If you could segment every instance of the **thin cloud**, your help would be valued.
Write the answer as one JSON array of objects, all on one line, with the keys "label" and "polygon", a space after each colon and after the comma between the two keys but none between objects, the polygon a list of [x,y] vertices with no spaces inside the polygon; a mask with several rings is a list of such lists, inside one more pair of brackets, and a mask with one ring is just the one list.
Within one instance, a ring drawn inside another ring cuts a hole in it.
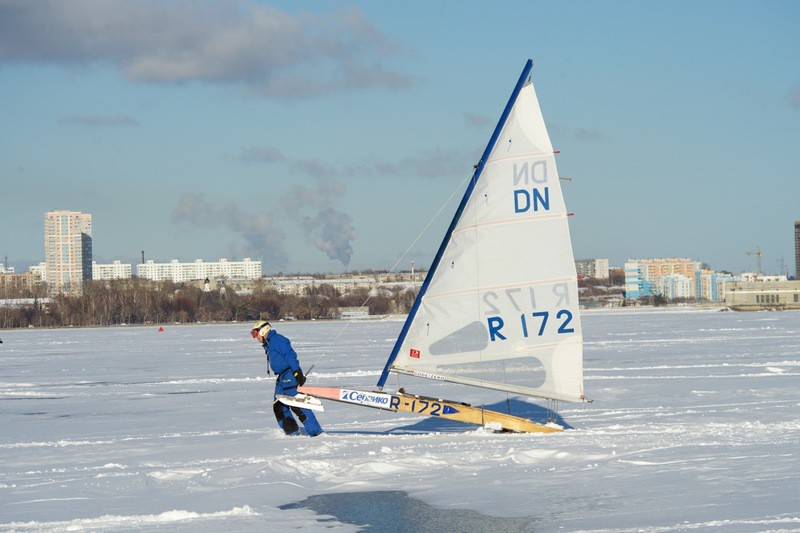
[{"label": "thin cloud", "polygon": [[577,128],[572,132],[574,137],[580,140],[585,141],[592,141],[601,140],[605,138],[602,132],[596,129],[592,128]]},{"label": "thin cloud", "polygon": [[270,147],[252,147],[243,149],[237,158],[250,163],[277,164],[286,164],[290,173],[296,175],[328,179],[359,178],[367,178],[379,176],[417,177],[428,178],[449,177],[462,174],[466,171],[471,171],[473,163],[477,162],[476,156],[459,151],[433,150],[415,156],[392,161],[372,159],[357,163],[335,163],[315,158],[294,158],[287,156],[277,149]]},{"label": "thin cloud", "polygon": [[276,148],[268,147],[264,147],[260,148],[256,147],[244,148],[241,154],[237,158],[247,162],[270,164],[285,161],[285,158],[281,151]]},{"label": "thin cloud", "polygon": [[469,127],[477,128],[481,128],[493,125],[492,119],[490,117],[483,115],[478,115],[470,113],[465,113],[464,118],[465,124]]},{"label": "thin cloud", "polygon": [[800,109],[800,85],[796,85],[790,89],[789,99],[789,103],[792,108],[796,109]]},{"label": "thin cloud", "polygon": [[58,120],[59,124],[65,126],[78,126],[94,128],[95,127],[124,127],[137,126],[141,125],[138,121],[126,115],[109,116],[93,115],[91,116],[75,116],[63,117]]},{"label": "thin cloud", "polygon": [[144,83],[178,83],[194,81],[218,84],[240,84],[252,93],[270,98],[301,98],[354,88],[407,88],[413,83],[410,77],[381,65],[381,61],[397,53],[396,47],[356,8],[343,9],[325,17],[308,13],[292,14],[254,1],[206,2],[147,0],[132,2],[126,0],[18,1],[0,2],[0,64],[31,63],[81,67],[94,64],[111,64],[129,81]]},{"label": "thin cloud", "polygon": [[589,142],[602,140],[606,138],[605,134],[600,130],[593,128],[578,127],[576,128],[565,128],[553,123],[546,124],[548,130],[551,135],[562,136],[570,136],[581,141]]},{"label": "thin cloud", "polygon": [[289,165],[292,174],[320,177],[321,178],[328,178],[332,179],[338,177],[344,177],[347,175],[357,175],[353,173],[348,173],[347,167],[337,167],[314,158],[300,158],[291,160]]},{"label": "thin cloud", "polygon": [[425,178],[461,176],[466,172],[471,172],[479,157],[471,155],[458,151],[434,150],[415,157],[406,158],[399,163],[395,169],[395,175],[402,175],[410,170],[414,175]]}]

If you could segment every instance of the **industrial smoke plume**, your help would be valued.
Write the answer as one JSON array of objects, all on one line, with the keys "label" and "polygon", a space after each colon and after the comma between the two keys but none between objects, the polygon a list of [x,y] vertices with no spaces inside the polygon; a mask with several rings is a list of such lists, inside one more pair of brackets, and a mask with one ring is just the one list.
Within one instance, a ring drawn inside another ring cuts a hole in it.
[{"label": "industrial smoke plume", "polygon": [[294,209],[289,213],[300,222],[307,238],[316,248],[326,253],[330,259],[337,260],[345,267],[349,265],[353,252],[351,243],[357,238],[358,234],[349,215],[332,207],[333,201],[343,195],[345,187],[342,183],[332,179],[320,179],[316,180],[314,188],[305,187],[300,185],[292,187],[288,193],[283,197],[283,205],[291,205]]},{"label": "industrial smoke plume", "polygon": [[201,193],[186,193],[181,198],[178,206],[171,215],[171,220],[175,223],[185,222],[193,226],[203,228],[224,228],[244,238],[246,245],[247,251],[256,257],[260,257],[265,265],[280,268],[286,267],[288,259],[283,243],[285,236],[275,225],[270,215],[266,213],[245,213],[234,203],[230,203],[221,208],[217,209],[209,203]]},{"label": "industrial smoke plume", "polygon": [[[351,244],[358,236],[349,215],[334,208],[331,204],[344,193],[344,185],[334,180],[317,179],[314,187],[294,186],[282,198],[281,205],[286,206],[287,216],[295,221],[303,231],[309,243],[326,254],[328,258],[339,261],[345,267],[349,265],[353,252]],[[207,201],[202,193],[185,193],[171,216],[172,223],[186,223],[199,228],[224,228],[244,238],[247,253],[260,258],[268,267],[285,268],[289,262],[284,246],[285,235],[268,213],[246,213],[232,202],[219,209]]]}]

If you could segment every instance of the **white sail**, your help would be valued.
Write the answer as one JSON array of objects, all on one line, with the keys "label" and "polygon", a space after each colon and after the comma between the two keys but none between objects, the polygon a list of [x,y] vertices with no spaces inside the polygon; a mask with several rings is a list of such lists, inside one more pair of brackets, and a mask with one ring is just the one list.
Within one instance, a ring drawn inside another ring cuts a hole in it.
[{"label": "white sail", "polygon": [[553,151],[532,83],[525,80],[531,66],[529,62],[502,118],[471,183],[381,379],[381,387],[389,371],[558,400],[577,401],[583,398],[582,341],[576,274],[567,217]]}]

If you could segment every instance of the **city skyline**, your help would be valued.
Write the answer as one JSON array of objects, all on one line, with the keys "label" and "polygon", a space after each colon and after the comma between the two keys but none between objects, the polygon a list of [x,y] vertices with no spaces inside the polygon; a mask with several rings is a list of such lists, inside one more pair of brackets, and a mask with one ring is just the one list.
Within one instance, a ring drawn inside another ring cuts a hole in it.
[{"label": "city skyline", "polygon": [[731,272],[755,271],[758,248],[763,271],[780,273],[780,261],[792,276],[794,221],[799,218],[800,164],[793,155],[800,138],[800,77],[798,68],[800,5],[792,3],[678,2],[663,5],[623,2],[570,5],[511,1],[487,23],[487,3],[464,2],[458,8],[412,1],[399,7],[359,1],[348,4],[237,1],[195,5],[148,0],[140,2],[17,2],[0,0],[0,98],[0,172],[4,205],[0,226],[0,256],[22,272],[43,256],[41,213],[62,209],[93,213],[95,260],[137,263],[141,251],[158,260],[248,256],[263,263],[263,271],[321,272],[429,265],[475,162],[485,146],[525,59],[535,59],[533,78],[558,159],[568,206],[575,257],[607,257],[615,267],[634,257],[690,257]]},{"label": "city skyline", "polygon": [[[174,257],[167,259],[146,257],[143,250],[138,261],[131,261],[124,263],[117,259],[104,262],[98,261],[92,257],[91,237],[92,233],[92,214],[67,210],[45,213],[45,260],[35,262],[23,270],[6,263],[0,263],[2,267],[14,269],[19,273],[29,270],[33,270],[39,266],[56,260],[47,258],[48,252],[54,249],[54,245],[50,242],[53,238],[54,230],[47,228],[48,224],[66,215],[72,218],[83,220],[82,225],[89,239],[90,261],[104,267],[122,263],[130,267],[140,268],[148,264],[168,265],[172,263],[190,264],[198,262],[215,262],[207,257],[198,257],[188,260],[181,260]],[[622,265],[611,264],[606,257],[585,258],[575,257],[576,266],[580,263],[588,261],[603,261],[608,270],[624,270],[626,262],[642,260],[674,260],[678,258],[661,255],[648,258],[638,257],[627,257]],[[748,254],[756,257],[756,268],[742,270],[738,273],[771,274],[761,268],[760,251],[758,247]],[[797,246],[800,222],[795,222],[795,244],[796,250],[795,261],[800,263],[800,250]],[[250,262],[251,258],[219,257],[220,262]],[[791,278],[796,277],[789,270],[791,265],[785,262],[782,270],[772,274],[785,275]],[[413,261],[410,265],[396,264],[394,271],[414,270],[415,266]],[[286,271],[264,272],[262,267],[262,275],[267,276],[278,273],[295,274],[305,273],[301,271]],[[690,261],[710,266],[708,262],[700,258],[680,258],[683,261]],[[384,271],[390,270],[367,266],[353,271],[365,270]],[[720,267],[711,269],[722,272],[737,273],[730,269]],[[428,265],[420,264],[416,268],[423,271],[427,270]],[[322,273],[337,273],[335,272],[318,272]]]},{"label": "city skyline", "polygon": [[[684,258],[659,256],[649,258],[638,257],[628,257],[622,265],[610,264],[606,257],[584,258],[574,258],[579,277],[597,277],[599,279],[607,279],[613,271],[625,272],[628,263],[643,261],[696,263],[699,270],[706,270],[709,262],[696,258]],[[207,257],[197,257],[192,260],[184,261],[175,258],[167,259],[161,259],[145,258],[143,254],[139,262],[123,263],[118,259],[107,263],[99,263],[93,259],[93,270],[98,266],[110,271],[114,267],[114,271],[118,273],[121,267],[127,267],[128,277],[132,274],[135,268],[137,272],[143,268],[147,267],[164,269],[178,265],[182,266],[222,264],[232,263],[248,265],[256,263],[260,266],[260,261],[252,261],[250,257],[240,258],[221,257],[216,261]],[[756,269],[744,270],[737,272],[725,268],[711,269],[714,273],[747,274],[754,276],[779,276],[783,275],[789,278],[796,277],[788,272],[788,265],[784,272],[770,273],[759,269],[759,264]],[[413,263],[409,265],[397,265],[392,272],[427,271],[429,265],[417,265]],[[279,271],[281,272],[263,273],[260,276],[267,277],[274,275],[299,275],[310,274],[310,272],[301,272]],[[387,269],[367,267],[362,269],[355,269],[351,272],[367,271],[382,272],[391,272]],[[592,275],[586,276],[585,273],[598,271],[603,268],[603,275],[597,276]],[[321,274],[347,274],[348,270],[343,272],[313,272]],[[800,261],[800,248],[795,259]],[[32,272],[37,265],[31,265]],[[47,263],[40,261],[39,266]],[[800,223],[796,223],[796,227],[800,227]],[[90,213],[83,215],[91,217]],[[0,262],[0,268],[5,265]],[[104,276],[102,279],[111,279]]]}]

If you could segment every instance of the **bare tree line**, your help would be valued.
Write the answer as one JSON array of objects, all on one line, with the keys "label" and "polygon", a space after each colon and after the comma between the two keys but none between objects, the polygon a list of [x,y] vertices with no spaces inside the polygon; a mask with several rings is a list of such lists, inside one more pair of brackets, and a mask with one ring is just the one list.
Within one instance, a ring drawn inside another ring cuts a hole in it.
[{"label": "bare tree line", "polygon": [[12,307],[7,305],[0,310],[0,328],[30,327],[93,326],[128,324],[144,324],[245,321],[261,319],[277,320],[282,318],[309,319],[338,318],[340,307],[355,307],[368,306],[370,314],[408,313],[416,295],[412,291],[397,290],[370,296],[368,289],[358,289],[344,295],[329,285],[316,286],[301,296],[283,295],[262,281],[258,281],[250,293],[239,294],[229,289],[206,291],[195,285],[169,282],[155,282],[135,278],[122,280],[85,282],[81,296],[58,295],[45,305],[37,297],[31,305]]}]

